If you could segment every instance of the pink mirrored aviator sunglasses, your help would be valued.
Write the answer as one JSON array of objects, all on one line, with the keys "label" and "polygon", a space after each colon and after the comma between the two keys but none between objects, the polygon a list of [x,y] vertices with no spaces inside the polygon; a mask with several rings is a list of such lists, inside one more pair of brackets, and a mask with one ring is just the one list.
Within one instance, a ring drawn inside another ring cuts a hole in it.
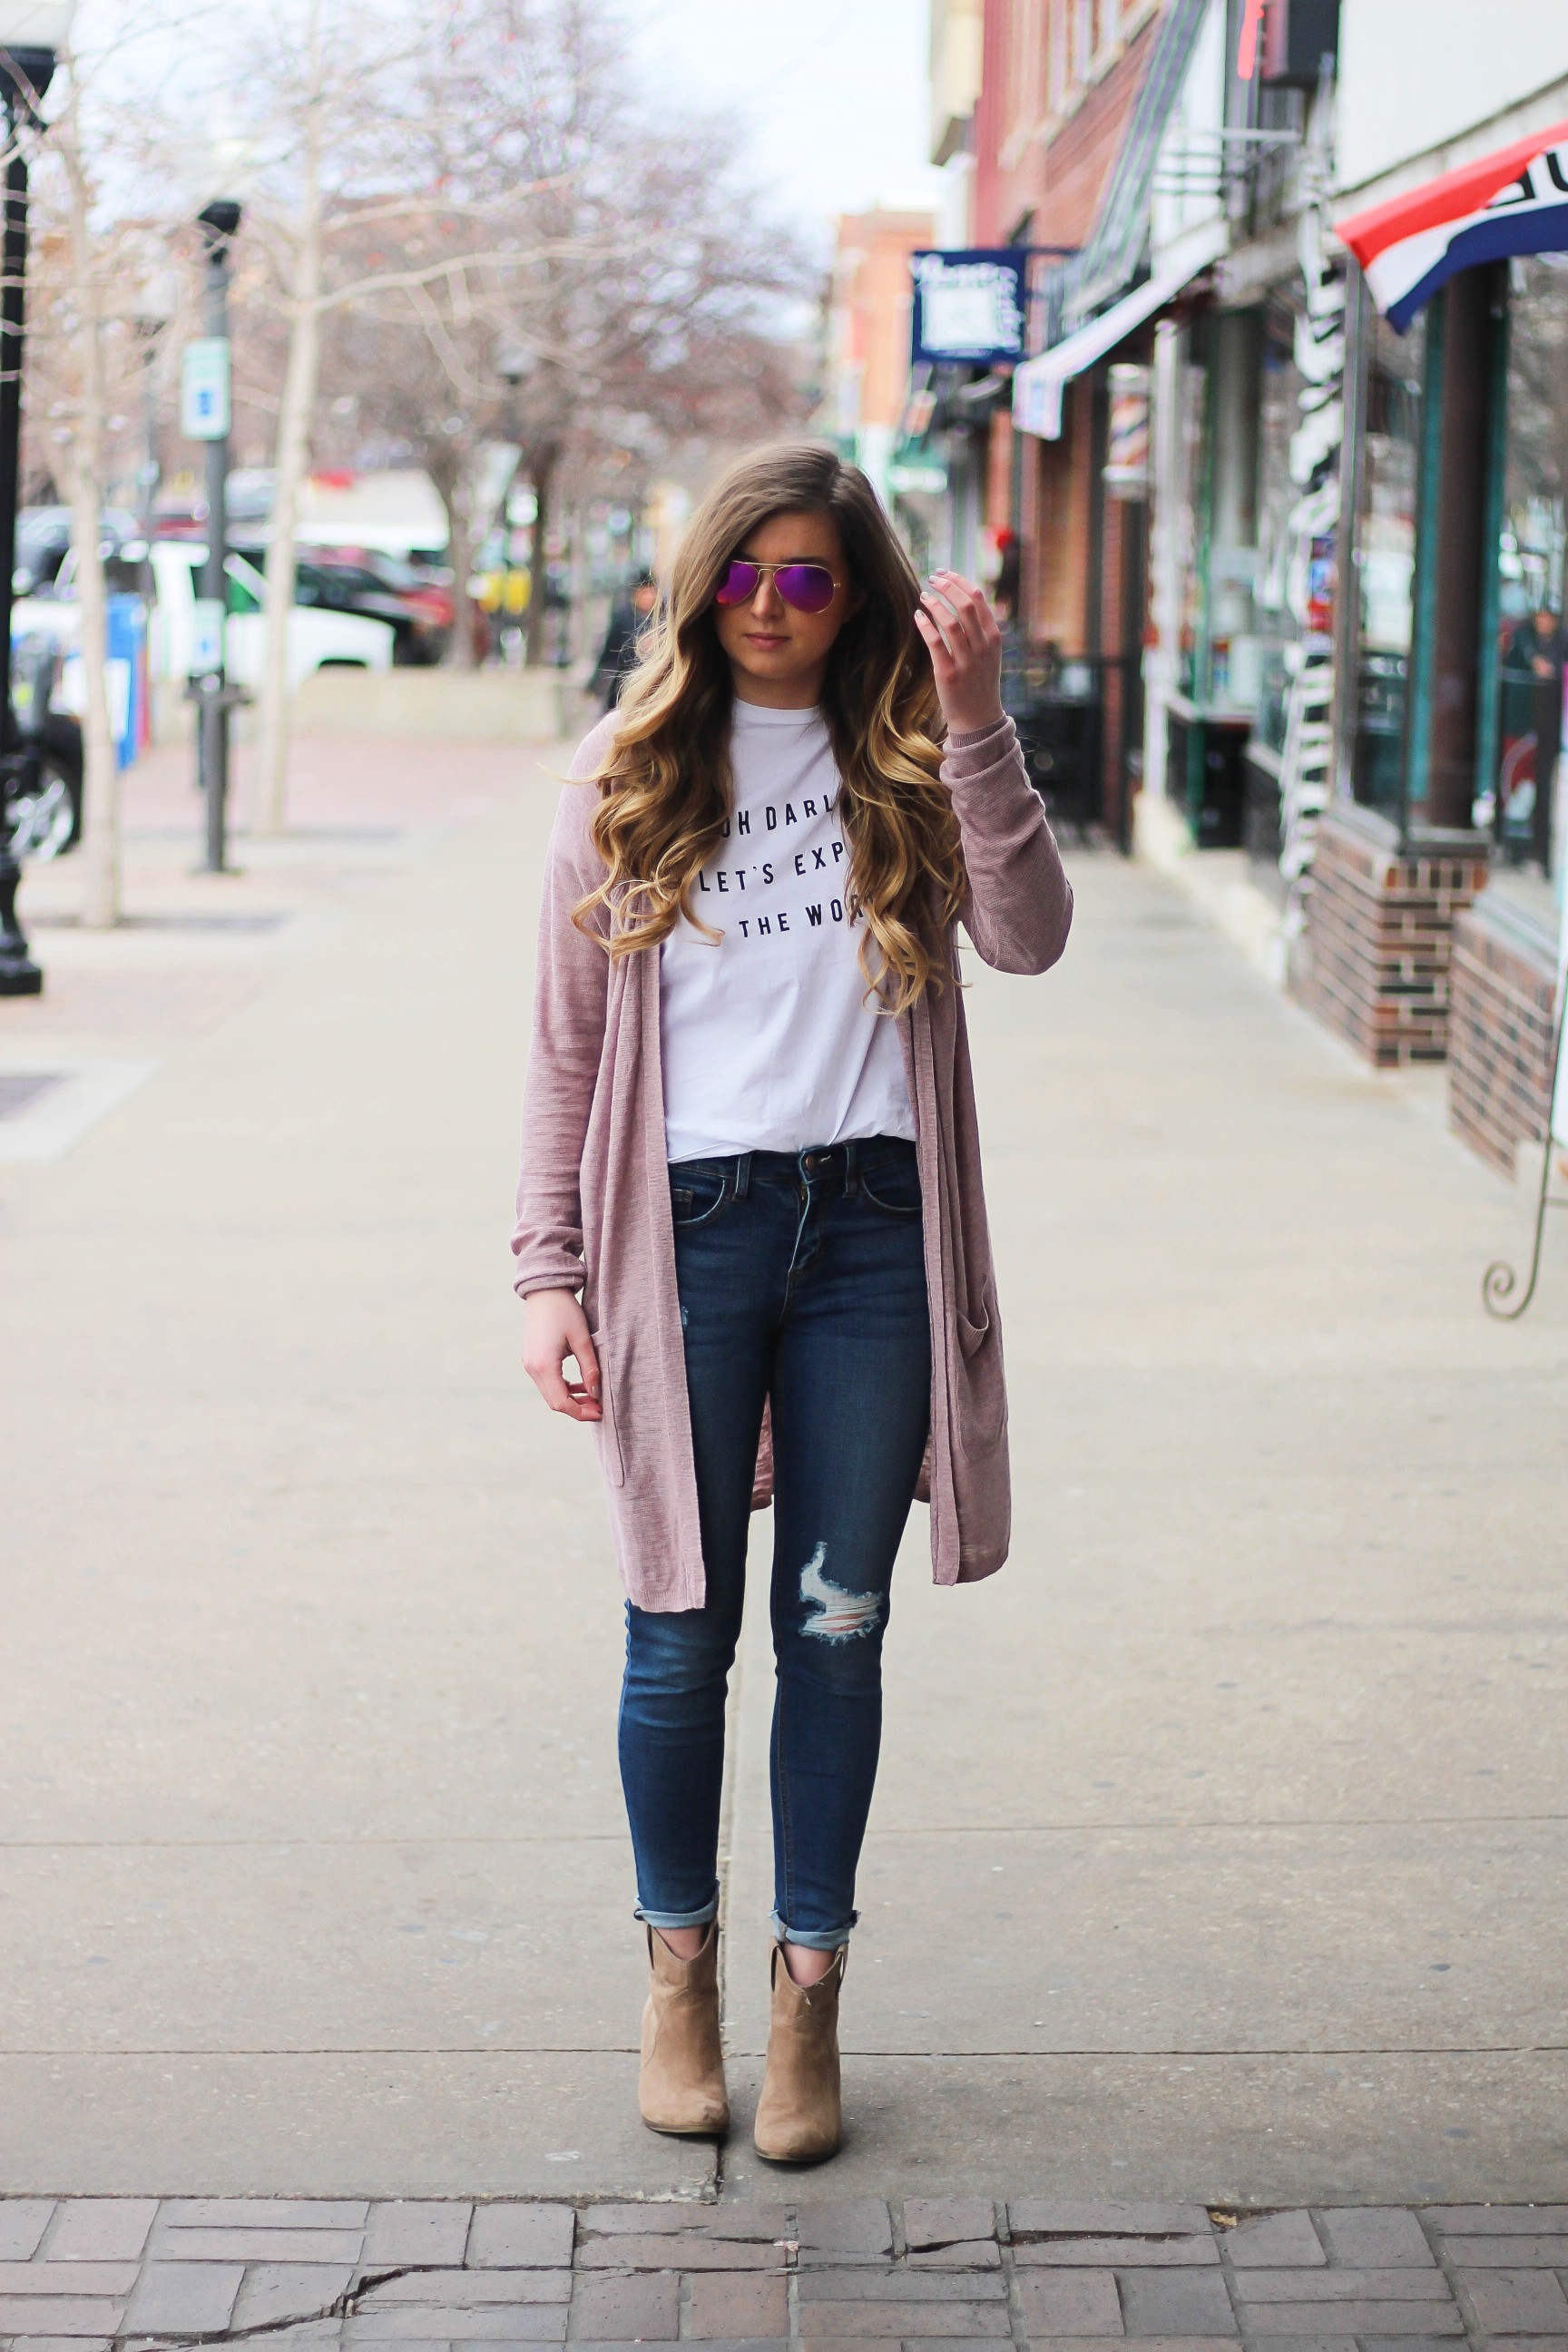
[{"label": "pink mirrored aviator sunglasses", "polygon": [[731,562],[714,598],[719,605],[728,607],[745,604],[755,599],[763,573],[771,573],[780,599],[787,605],[805,614],[821,614],[831,604],[838,583],[827,566],[811,562],[768,563],[736,558]]}]

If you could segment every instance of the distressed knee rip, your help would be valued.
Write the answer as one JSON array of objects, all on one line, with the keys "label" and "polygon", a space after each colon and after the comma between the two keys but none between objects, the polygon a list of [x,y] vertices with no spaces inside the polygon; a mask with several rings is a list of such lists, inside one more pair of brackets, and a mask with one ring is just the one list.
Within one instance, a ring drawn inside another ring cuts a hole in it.
[{"label": "distressed knee rip", "polygon": [[800,1575],[801,1598],[813,1611],[802,1629],[806,1635],[834,1643],[845,1643],[871,1632],[879,1621],[883,1598],[878,1591],[854,1592],[835,1584],[823,1573],[826,1556],[826,1543],[820,1543]]}]

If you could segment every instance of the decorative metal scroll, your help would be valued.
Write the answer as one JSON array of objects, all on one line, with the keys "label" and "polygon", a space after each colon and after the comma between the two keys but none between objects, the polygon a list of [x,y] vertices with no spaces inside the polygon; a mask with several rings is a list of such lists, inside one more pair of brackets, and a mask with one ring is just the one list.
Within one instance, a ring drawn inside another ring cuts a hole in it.
[{"label": "decorative metal scroll", "polygon": [[[1553,1160],[1560,1148],[1554,1134],[1556,1107],[1562,1098],[1559,1091],[1564,1030],[1568,1028],[1568,1010],[1560,1004],[1556,1027],[1541,1182],[1538,1195],[1530,1264],[1522,1295],[1514,1305],[1503,1304],[1511,1298],[1518,1285],[1518,1275],[1506,1261],[1496,1261],[1488,1267],[1482,1280],[1482,1299],[1487,1312],[1498,1319],[1517,1320],[1528,1308],[1537,1289],[1547,1212],[1552,1208],[1568,1207],[1568,1194],[1553,1194],[1551,1189]],[[1560,989],[1560,996],[1568,998],[1568,989]]]},{"label": "decorative metal scroll", "polygon": [[[1301,633],[1287,657],[1290,668],[1281,771],[1281,851],[1279,864],[1289,888],[1284,929],[1289,940],[1303,930],[1318,823],[1331,796],[1332,639],[1320,616],[1324,590],[1317,575],[1327,550],[1340,537],[1346,287],[1342,262],[1325,251],[1321,199],[1316,194],[1299,215],[1298,248],[1305,291],[1307,315],[1297,321],[1294,358],[1303,383],[1299,401],[1301,422],[1291,440],[1289,467],[1301,493],[1287,521],[1292,542],[1287,602]],[[1342,578],[1337,593],[1351,593]]]}]

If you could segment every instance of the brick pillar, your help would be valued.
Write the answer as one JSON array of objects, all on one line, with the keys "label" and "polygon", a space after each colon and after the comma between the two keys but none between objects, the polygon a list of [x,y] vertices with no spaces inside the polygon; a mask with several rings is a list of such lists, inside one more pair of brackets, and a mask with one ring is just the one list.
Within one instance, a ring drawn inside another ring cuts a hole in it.
[{"label": "brick pillar", "polygon": [[1552,930],[1500,891],[1487,891],[1457,922],[1454,940],[1449,1032],[1449,1125],[1481,1155],[1511,1177],[1519,1143],[1544,1141],[1549,1125],[1556,1012],[1556,941]]},{"label": "brick pillar", "polygon": [[1321,817],[1317,835],[1302,956],[1291,977],[1291,992],[1378,1067],[1444,1059],[1447,1052],[1453,939],[1456,920],[1486,886],[1489,843],[1486,836],[1461,829],[1412,829],[1404,840],[1390,821],[1364,807],[1338,802]]}]

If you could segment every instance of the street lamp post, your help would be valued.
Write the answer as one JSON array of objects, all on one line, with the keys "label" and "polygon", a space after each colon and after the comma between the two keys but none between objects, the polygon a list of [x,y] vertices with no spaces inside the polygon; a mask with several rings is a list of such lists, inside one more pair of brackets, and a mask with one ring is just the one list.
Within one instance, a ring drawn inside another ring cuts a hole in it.
[{"label": "street lamp post", "polygon": [[227,485],[229,465],[230,379],[227,310],[230,252],[242,213],[238,202],[215,198],[198,216],[206,262],[204,311],[205,339],[186,348],[182,395],[183,427],[187,436],[205,441],[208,548],[196,606],[192,690],[197,704],[198,779],[205,802],[205,871],[226,871],[226,812],[229,759],[229,712],[237,696],[226,678]]},{"label": "street lamp post", "polygon": [[31,957],[15,909],[21,868],[13,850],[12,798],[36,786],[39,755],[37,743],[23,743],[16,730],[10,690],[10,642],[20,456],[21,400],[27,238],[28,173],[19,132],[37,120],[37,106],[48,86],[74,11],[74,0],[0,0],[0,100],[4,103],[6,154],[0,245],[0,648],[5,649],[5,677],[0,697],[0,997],[37,994],[44,976]]}]

